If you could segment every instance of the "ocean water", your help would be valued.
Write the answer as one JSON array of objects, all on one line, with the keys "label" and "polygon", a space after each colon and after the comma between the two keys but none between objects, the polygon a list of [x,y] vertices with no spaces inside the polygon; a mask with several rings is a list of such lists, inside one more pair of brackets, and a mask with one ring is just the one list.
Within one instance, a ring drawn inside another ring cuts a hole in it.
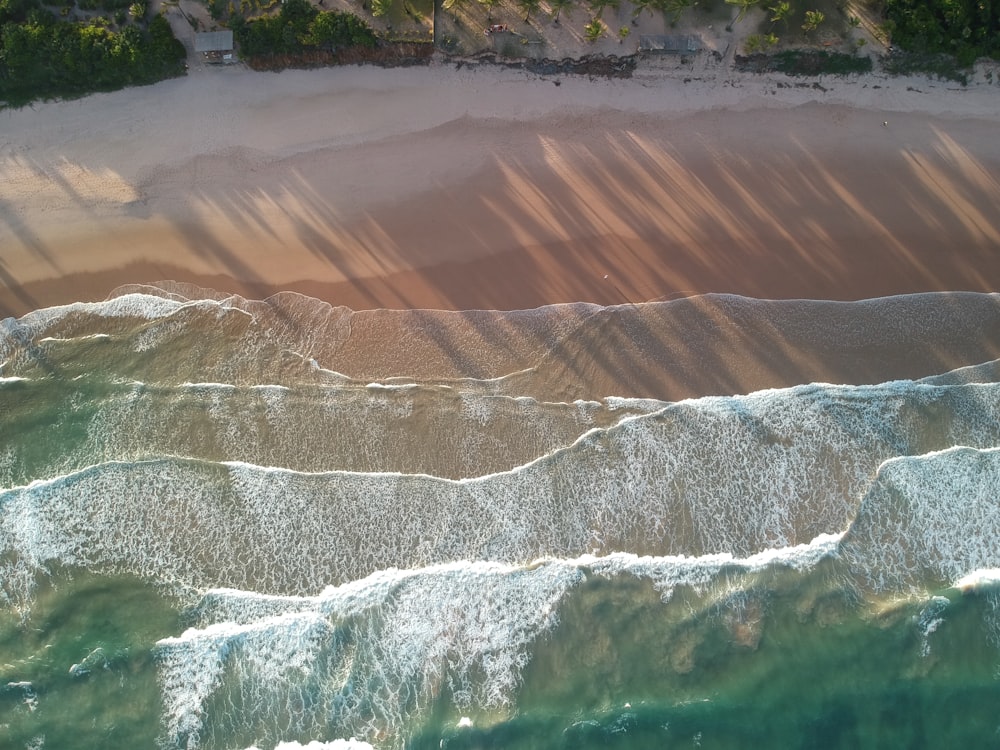
[{"label": "ocean water", "polygon": [[995,295],[927,295],[852,303],[767,302],[721,297],[605,308],[574,304],[515,313],[352,312],[291,294],[260,302],[168,285],[123,289],[108,301],[42,310],[0,323],[0,748],[284,748],[893,748],[1000,747],[1000,302]]}]

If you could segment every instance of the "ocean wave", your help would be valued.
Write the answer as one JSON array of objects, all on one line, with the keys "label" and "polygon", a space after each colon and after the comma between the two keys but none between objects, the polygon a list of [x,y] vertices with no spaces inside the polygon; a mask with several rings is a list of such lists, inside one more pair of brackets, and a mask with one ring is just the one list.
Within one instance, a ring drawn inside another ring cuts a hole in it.
[{"label": "ocean wave", "polygon": [[841,546],[843,553],[868,586],[877,591],[918,591],[933,585],[947,585],[962,581],[970,573],[997,567],[1000,563],[997,541],[1000,537],[1000,449],[979,449],[955,447],[928,455],[900,457],[886,461],[879,469],[878,477],[864,498]]},{"label": "ocean wave", "polygon": [[[495,740],[513,715],[529,735],[552,691],[563,691],[571,718],[609,716],[607,731],[627,730],[607,708],[623,705],[643,678],[654,702],[680,703],[689,684],[733,702],[771,681],[775,664],[827,676],[843,663],[842,644],[874,631],[873,655],[902,642],[907,657],[884,662],[883,673],[925,674],[961,650],[946,635],[985,624],[988,643],[999,644],[1000,392],[995,361],[942,373],[941,365],[996,351],[997,295],[941,295],[850,303],[768,302],[721,296],[609,309],[579,304],[519,312],[350,311],[291,294],[257,302],[221,295],[194,301],[179,287],[161,292],[134,290],[107,303],[45,311],[0,325],[0,596],[14,609],[84,601],[48,587],[74,575],[103,587],[96,615],[52,645],[61,682],[16,667],[10,689],[20,701],[24,676],[51,705],[70,690],[98,695],[125,672],[105,668],[103,603],[138,587],[150,598],[122,605],[130,617],[164,592],[181,613],[153,637],[162,704],[149,671],[152,714],[163,708],[162,747],[402,748],[414,737],[438,743],[444,727]],[[854,386],[823,383],[669,401],[688,386],[728,394],[752,382],[781,383],[807,373],[864,380],[892,358],[913,380]],[[737,675],[716,694],[718,666],[732,655]],[[853,672],[836,689],[855,690]]]},{"label": "ocean wave", "polygon": [[[0,407],[6,410],[11,455],[0,459],[0,486],[24,485],[36,478],[68,473],[102,461],[135,461],[166,455],[287,467],[293,470],[420,473],[457,479],[511,470],[573,443],[590,428],[612,426],[626,416],[662,408],[663,404],[615,404],[613,409],[597,401],[550,405],[528,398],[469,395],[445,386],[417,385],[386,389],[355,385],[311,386],[256,385],[242,388],[226,383],[182,383],[174,387],[84,379],[68,383],[54,379],[12,382],[6,395],[0,382]],[[67,435],[59,451],[40,452],[35,448],[55,435]]]},{"label": "ocean wave", "polygon": [[[1000,443],[999,385],[935,386],[896,383],[878,387],[810,386],[733,398],[711,398],[673,404],[651,414],[627,416],[611,428],[588,430],[573,443],[515,469],[459,481],[399,472],[304,472],[237,461],[222,462],[178,457],[109,462],[0,493],[3,548],[32,568],[55,561],[141,575],[166,584],[197,586],[225,585],[277,593],[295,593],[362,577],[381,568],[424,566],[460,558],[516,563],[543,557],[616,552],[657,555],[726,553],[740,556],[805,543],[822,534],[839,533],[851,523],[864,496],[868,504],[896,472],[879,468],[887,459],[922,454],[961,443],[987,449]],[[950,475],[978,494],[979,471],[956,462]]]},{"label": "ocean wave", "polygon": [[[332,725],[339,731],[366,738],[395,736],[406,720],[446,689],[458,705],[503,706],[511,699],[532,642],[558,622],[554,607],[583,574],[571,565],[541,565],[524,569],[481,563],[449,565],[422,571],[383,571],[364,581],[326,590],[318,597],[266,598],[231,591],[209,592],[197,611],[201,626],[157,644],[170,746],[193,747],[204,738],[224,737],[243,728],[226,722],[249,722],[277,734],[284,707],[309,694],[308,709],[295,712],[295,725],[283,731],[314,735]],[[205,711],[206,705],[236,693],[258,707],[253,714]],[[221,614],[234,615],[240,622],[216,619]]]},{"label": "ocean wave", "polygon": [[[839,599],[857,615],[866,611],[853,586],[866,578],[858,560],[841,553],[842,535],[827,535],[806,544],[750,556],[640,557],[629,554],[538,560],[523,566],[484,562],[457,562],[411,570],[386,570],[307,596],[279,596],[229,589],[206,590],[190,614],[195,624],[180,636],[161,639],[157,649],[169,747],[220,746],[220,738],[250,734],[273,741],[282,736],[356,736],[386,749],[405,746],[406,729],[444,706],[487,725],[511,717],[526,668],[543,640],[587,638],[573,614],[621,605],[624,594],[640,612],[650,606],[627,582],[628,578],[650,583],[666,606],[680,589],[688,593],[673,614],[643,615],[661,627],[654,651],[680,674],[687,672],[699,644],[712,642],[720,626],[737,649],[756,649],[768,626],[781,627],[781,613],[771,611],[779,600],[794,608],[800,621],[815,619],[819,627],[846,616],[833,614],[833,601]],[[906,612],[912,612],[912,632],[919,645],[913,657],[928,659],[934,638],[954,608],[948,599],[922,591]],[[880,610],[879,600],[870,601],[873,613]],[[253,711],[232,710],[249,704]]]},{"label": "ocean wave", "polygon": [[[804,572],[836,554],[838,537],[823,537],[810,544],[740,559],[725,555],[700,558],[641,558],[631,555],[536,561],[524,567],[482,562],[461,562],[408,571],[389,570],[309,596],[282,597],[225,589],[207,591],[192,613],[197,624],[178,637],[162,639],[157,646],[170,746],[186,747],[251,730],[277,736],[281,718],[295,713],[296,723],[285,731],[306,735],[333,730],[377,741],[388,747],[400,746],[399,731],[434,701],[442,697],[459,709],[500,710],[511,704],[536,640],[559,625],[559,612],[564,600],[590,577],[614,580],[622,576],[647,579],[659,588],[663,601],[669,601],[671,591],[683,585],[702,592],[715,584],[730,592],[757,572],[789,568]],[[231,705],[234,695],[256,707],[252,714],[212,709]],[[302,695],[311,695],[306,711],[288,712],[288,705],[303,705]]]},{"label": "ocean wave", "polygon": [[[40,310],[0,326],[0,358],[10,376],[58,371],[69,376],[95,371],[152,384],[187,382],[229,382],[237,385],[356,382],[361,383],[448,382],[467,392],[531,396],[541,401],[572,401],[612,396],[676,399],[709,394],[725,395],[806,382],[872,383],[897,378],[917,378],[996,359],[1000,353],[1000,296],[966,293],[912,295],[856,302],[772,301],[713,295],[608,308],[574,303],[522,311],[349,310],[289,292],[259,302],[220,294],[190,301],[172,292],[160,297],[152,288],[140,287],[107,301]],[[109,337],[101,342],[84,338],[100,334]],[[54,339],[75,339],[70,348]]]},{"label": "ocean wave", "polygon": [[963,591],[972,591],[984,589],[1000,588],[1000,568],[988,568],[975,570],[963,576],[953,583],[955,587]]}]

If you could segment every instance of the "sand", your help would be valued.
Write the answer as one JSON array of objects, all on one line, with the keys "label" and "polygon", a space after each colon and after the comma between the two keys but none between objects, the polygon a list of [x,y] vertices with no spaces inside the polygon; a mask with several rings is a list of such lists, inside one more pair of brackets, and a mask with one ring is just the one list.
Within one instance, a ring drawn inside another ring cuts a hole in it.
[{"label": "sand", "polygon": [[103,299],[119,285],[173,279],[259,299],[281,290],[298,291],[351,309],[528,309],[552,303],[581,301],[615,305],[717,292],[767,299],[854,300],[927,291],[995,291],[1000,288],[1000,149],[995,86],[960,87],[933,81],[872,76],[824,80],[819,88],[782,77],[754,77],[725,72],[693,80],[642,65],[632,81],[537,76],[513,70],[440,64],[408,69],[351,68],[259,74],[238,68],[206,70],[158,85],[0,113],[0,314],[9,316],[70,301]]}]

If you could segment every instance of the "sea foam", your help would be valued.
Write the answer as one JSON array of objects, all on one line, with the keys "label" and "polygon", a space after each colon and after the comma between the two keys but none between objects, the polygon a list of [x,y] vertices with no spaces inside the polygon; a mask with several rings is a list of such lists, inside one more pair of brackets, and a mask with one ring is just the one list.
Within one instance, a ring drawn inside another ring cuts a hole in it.
[{"label": "sea foam", "polygon": [[[208,590],[191,613],[197,624],[178,637],[162,639],[157,646],[169,746],[193,747],[233,732],[279,737],[282,730],[313,736],[331,723],[336,732],[379,741],[386,747],[400,747],[399,730],[442,696],[459,710],[507,710],[538,637],[558,627],[560,604],[591,575],[608,580],[623,576],[649,579],[669,601],[669,591],[684,585],[702,591],[713,585],[732,586],[732,576],[749,576],[767,569],[792,568],[803,572],[836,553],[838,537],[822,537],[805,546],[765,552],[742,560],[728,555],[699,558],[638,558],[633,555],[540,560],[526,566],[460,562],[407,571],[386,570],[340,586],[328,587],[316,596],[276,596],[229,589]],[[224,709],[237,701],[255,706],[254,712],[235,712]],[[282,717],[296,716],[294,727],[282,727]],[[291,705],[309,707],[288,713]]]},{"label": "sea foam", "polygon": [[[413,714],[445,691],[457,706],[502,707],[510,700],[535,638],[558,623],[555,607],[565,592],[583,578],[579,568],[555,564],[523,569],[486,563],[454,564],[419,571],[383,571],[363,581],[329,588],[316,597],[277,598],[232,591],[208,592],[196,611],[200,626],[158,643],[161,680],[167,712],[167,737],[171,746],[194,747],[207,737],[224,736],[235,729],[226,722],[250,722],[256,731],[279,736],[282,730],[315,735],[332,723],[340,732],[370,739],[395,734]],[[230,702],[235,695],[257,707],[251,714],[211,711],[211,706]],[[309,707],[295,712],[295,727],[281,726],[289,704]]]},{"label": "sea foam", "polygon": [[866,495],[841,545],[842,552],[860,577],[875,591],[920,591],[929,586],[949,585],[978,570],[994,568],[1000,565],[1000,550],[997,545],[1000,534],[1000,448],[979,450],[965,447],[954,448],[921,456],[900,457],[886,461],[880,468],[875,482]]},{"label": "sea foam", "polygon": [[[172,457],[103,463],[51,480],[0,492],[2,548],[33,567],[58,562],[145,576],[162,584],[200,587],[225,586],[276,593],[303,593],[368,575],[379,569],[420,567],[464,558],[519,564],[537,558],[630,552],[639,555],[750,555],[770,549],[790,547],[846,529],[884,461],[956,444],[991,446],[1000,442],[1000,385],[933,386],[901,383],[878,387],[811,386],[734,398],[711,398],[673,404],[651,414],[626,416],[611,428],[592,428],[571,444],[513,470],[460,481],[402,472],[301,472],[235,460],[223,462]],[[227,426],[226,439],[268,442],[252,428],[238,430],[228,388],[210,388],[198,402]],[[976,467],[948,463],[949,490],[979,493]],[[952,581],[972,568],[961,566],[946,575]],[[402,411],[389,417],[406,420]]]}]

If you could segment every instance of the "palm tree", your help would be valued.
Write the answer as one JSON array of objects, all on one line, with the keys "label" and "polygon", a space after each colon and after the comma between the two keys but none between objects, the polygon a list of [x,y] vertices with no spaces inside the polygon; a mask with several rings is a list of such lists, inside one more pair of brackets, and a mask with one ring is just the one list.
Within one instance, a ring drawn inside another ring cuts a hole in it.
[{"label": "palm tree", "polygon": [[649,11],[650,15],[653,16],[653,10],[661,4],[662,0],[632,0],[633,7],[632,16],[633,19],[637,18],[644,10]]},{"label": "palm tree", "polygon": [[553,22],[558,24],[560,15],[563,9],[567,9],[573,4],[573,0],[550,0],[549,4],[553,14]]},{"label": "palm tree", "polygon": [[658,0],[662,7],[672,15],[671,21],[672,25],[677,23],[684,10],[694,6],[698,0]]},{"label": "palm tree", "polygon": [[821,23],[825,20],[825,16],[821,11],[805,11],[805,21],[802,26],[802,29],[807,32],[815,31]]},{"label": "palm tree", "polygon": [[591,42],[596,42],[603,32],[603,26],[599,17],[594,17],[589,24],[584,27],[587,40]]},{"label": "palm tree", "polygon": [[792,10],[790,1],[781,1],[770,7],[768,9],[772,14],[770,21],[774,23],[781,21],[785,22],[787,25],[787,20]]},{"label": "palm tree", "polygon": [[517,3],[520,8],[525,11],[525,16],[524,20],[526,23],[529,21],[531,14],[539,9],[541,0],[517,0]]},{"label": "palm tree", "polygon": [[613,9],[617,10],[620,5],[620,0],[590,0],[590,6],[594,13],[596,18],[600,18],[606,8],[610,7]]},{"label": "palm tree", "polygon": [[725,3],[740,6],[740,11],[734,23],[738,23],[743,20],[743,19],[750,8],[758,4],[761,0],[725,0]]}]

